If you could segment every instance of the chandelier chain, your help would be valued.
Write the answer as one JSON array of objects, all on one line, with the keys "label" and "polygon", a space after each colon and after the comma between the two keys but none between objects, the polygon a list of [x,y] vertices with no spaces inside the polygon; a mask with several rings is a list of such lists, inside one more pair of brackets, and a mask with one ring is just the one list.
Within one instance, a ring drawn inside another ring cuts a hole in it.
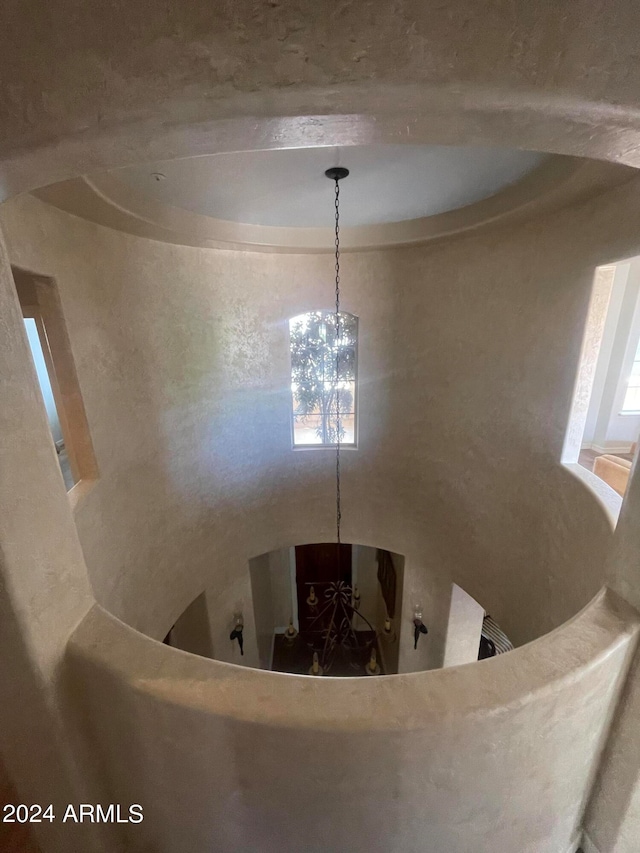
[{"label": "chandelier chain", "polygon": [[337,544],[341,544],[341,482],[340,459],[341,424],[339,381],[340,373],[340,350],[342,339],[342,331],[340,313],[340,252],[339,199],[340,195],[339,178],[336,176],[335,183],[335,313],[336,335],[335,395],[336,407],[336,524]]}]

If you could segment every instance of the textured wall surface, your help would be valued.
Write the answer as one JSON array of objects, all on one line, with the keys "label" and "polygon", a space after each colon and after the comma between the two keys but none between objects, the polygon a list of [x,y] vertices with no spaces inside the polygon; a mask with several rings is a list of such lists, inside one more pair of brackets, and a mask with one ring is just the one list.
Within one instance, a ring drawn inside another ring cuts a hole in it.
[{"label": "textured wall surface", "polygon": [[[0,507],[0,649],[0,750],[10,779],[24,803],[52,803],[57,813],[69,802],[87,802],[99,794],[88,788],[89,776],[81,770],[81,753],[71,754],[69,718],[60,712],[60,663],[71,632],[93,603],[92,593],[28,345],[25,329],[4,243],[0,239]],[[45,853],[69,848],[96,850],[81,824],[71,832],[59,821],[30,824]]]},{"label": "textured wall surface", "polygon": [[[421,249],[344,256],[344,307],[360,317],[360,437],[358,450],[344,453],[344,538],[406,555],[404,624],[409,625],[414,604],[421,601],[432,638],[414,656],[416,669],[440,664],[452,581],[457,582],[491,612],[517,644],[560,624],[586,604],[602,584],[610,528],[589,495],[559,464],[593,270],[603,253],[589,244],[619,235],[617,212],[629,189],[540,226],[494,232],[489,240],[473,236]],[[234,652],[227,636],[234,611],[252,612],[248,558],[296,543],[327,540],[333,534],[333,455],[322,450],[291,451],[287,318],[330,301],[331,258],[324,256],[270,256],[179,247],[126,236],[82,221],[26,197],[6,205],[0,213],[12,261],[58,280],[100,472],[100,480],[76,511],[76,521],[97,600],[132,626],[161,639],[185,607],[205,588],[215,585],[216,605],[210,607],[216,652],[223,660]],[[247,643],[255,642],[248,623]]]},{"label": "textured wall surface", "polygon": [[[0,11],[0,195],[113,165],[235,148],[393,141],[511,145],[637,163],[640,146],[637,45],[639,9],[634,0],[528,0],[372,3],[190,2],[159,10],[147,0],[80,5],[73,0],[7,0]],[[588,492],[558,465],[593,266],[639,253],[637,192],[628,191],[515,233],[499,231],[397,255],[349,260],[370,320],[384,316],[383,337],[369,346],[370,368],[389,401],[366,412],[373,426],[364,446],[389,465],[351,463],[353,479],[371,497],[369,510],[351,522],[350,538],[407,553],[406,589],[434,601],[453,577],[523,639],[557,624],[587,600],[600,581],[611,532]],[[256,390],[270,424],[285,425],[284,394],[278,383],[283,353],[261,366],[246,354],[270,352],[281,317],[292,301],[286,279],[305,282],[300,301],[308,300],[322,261],[245,260],[140,244],[36,212],[26,202],[3,214],[14,261],[58,276],[103,479],[75,515],[95,594],[112,611],[157,637],[201,589],[215,562],[225,612],[246,594],[245,558],[292,541],[318,538],[332,527],[323,514],[330,485],[321,463],[304,466],[304,483],[317,479],[313,500],[289,489],[303,466],[283,445],[229,459],[228,442]],[[0,736],[7,767],[23,797],[90,798],[70,782],[77,759],[64,732],[55,676],[66,639],[92,600],[44,416],[4,261],[0,258],[2,317],[0,529],[3,674]],[[185,714],[180,679],[195,659],[164,649],[180,666],[162,682],[164,658],[129,689],[139,650],[128,632],[121,678],[89,665],[97,693],[110,701],[121,687],[122,705],[94,707],[105,756],[123,754],[123,731],[141,758],[127,782],[158,779],[179,762],[197,716],[194,779],[182,791],[185,828],[212,817],[202,787],[222,753],[203,750],[200,735],[218,727],[205,709]],[[606,799],[593,805],[589,830],[607,853],[636,853],[638,766],[632,713],[620,717],[603,776]],[[231,790],[247,817],[237,823],[249,840],[293,777],[254,798],[251,769],[263,743],[229,722],[222,740],[237,747],[252,746],[244,764],[230,746]],[[609,564],[609,580],[638,605],[639,480],[632,478]],[[539,743],[530,733],[601,700],[610,688],[599,680],[587,697],[573,693],[526,718],[519,771],[529,782]],[[450,784],[452,753],[428,740],[388,750],[378,779],[400,762],[422,782],[431,751],[444,760],[430,769],[451,802]],[[539,827],[549,830],[543,843],[567,839],[569,823],[550,828],[541,820],[516,846],[498,817],[502,804],[483,802],[474,814],[461,797],[466,833],[487,813],[505,850],[541,851]],[[560,754],[587,747],[588,720],[578,716],[575,725],[559,728],[551,761],[571,815],[578,819],[577,774],[554,763]],[[399,834],[424,811],[418,783],[372,817],[395,814]],[[239,287],[268,292],[271,322],[266,344]],[[512,776],[505,799],[522,789],[515,825],[532,814],[539,793]],[[49,834],[47,850],[89,850],[89,843],[53,827],[35,827]],[[483,664],[447,674],[479,696],[486,687]],[[492,747],[493,725],[508,712],[496,706],[489,726],[456,744]],[[147,715],[164,728],[161,737],[137,746]],[[284,497],[273,506],[249,499],[266,483]],[[176,793],[165,790],[151,808],[170,814]],[[263,752],[265,776],[283,753],[279,743]],[[160,703],[143,694],[144,679],[166,689]],[[435,716],[446,727],[451,719],[448,688]],[[232,704],[237,693],[211,681],[201,680]],[[295,758],[314,751],[290,732]],[[223,505],[209,490],[213,476],[226,487]],[[356,799],[344,822],[352,826],[364,799]],[[244,348],[230,329],[247,329]],[[414,331],[411,347],[403,345],[406,326]],[[165,750],[178,729],[185,740]],[[340,831],[329,819],[321,832]],[[178,429],[178,454],[169,452]],[[400,409],[411,393],[416,406]],[[251,543],[237,533],[251,528]]]},{"label": "textured wall surface", "polygon": [[458,586],[454,584],[452,591],[444,653],[443,666],[448,667],[476,661],[478,656],[485,612],[483,607]]},{"label": "textured wall surface", "polygon": [[580,356],[580,364],[577,376],[568,428],[564,446],[562,459],[566,462],[577,462],[586,432],[586,425],[600,352],[610,301],[616,268],[612,266],[603,266],[596,269]]},{"label": "textured wall surface", "polygon": [[[253,616],[255,627],[256,642],[258,657],[258,662],[253,664],[263,669],[270,669],[271,665],[274,632],[277,624],[274,617],[274,598],[272,588],[272,578],[269,568],[270,554],[263,554],[252,558],[249,562],[251,590],[253,601]],[[285,549],[284,553],[289,553]]]},{"label": "textured wall surface", "polygon": [[[0,106],[3,118],[0,140],[2,191],[39,185],[104,166],[211,151],[223,144],[229,129],[219,122],[246,118],[245,139],[256,132],[255,116],[276,117],[265,138],[337,144],[386,138],[509,145],[621,160],[637,165],[639,67],[635,55],[639,12],[635,0],[539,0],[535,6],[525,0],[455,0],[434,4],[411,0],[382,4],[366,0],[347,0],[339,4],[302,0],[291,3],[254,0],[214,4],[201,0],[159,11],[149,0],[133,0],[124,6],[117,0],[93,6],[58,0],[44,6],[36,0],[8,0],[1,9],[0,29],[5,35],[0,66]],[[329,127],[297,116],[328,114],[360,114],[362,121]]]},{"label": "textured wall surface", "polygon": [[[409,631],[413,604],[422,601],[430,634],[416,651],[402,652],[403,672],[441,665],[452,580],[483,603],[518,644],[556,627],[583,607],[602,584],[613,533],[592,495],[559,464],[595,264],[637,251],[637,194],[631,184],[586,205],[535,224],[470,236],[418,249],[346,255],[343,263],[344,307],[360,316],[360,448],[344,455],[344,538],[406,555],[402,630]],[[135,628],[161,639],[185,607],[206,587],[215,654],[231,662],[251,662],[256,651],[252,620],[246,619],[247,658],[243,661],[227,637],[233,612],[252,613],[248,558],[298,542],[327,540],[333,533],[333,461],[325,452],[290,450],[287,317],[327,303],[332,260],[325,256],[247,254],[171,246],[120,234],[84,222],[24,196],[0,210],[12,262],[58,280],[101,479],[74,512],[95,596],[102,605]]]},{"label": "textured wall surface", "polygon": [[[640,739],[638,735],[638,720],[640,713],[640,657],[636,653],[636,658],[624,691],[595,785],[585,820],[585,824],[596,853],[632,853],[637,848],[640,835]],[[640,545],[640,481],[637,476],[637,457],[618,522],[609,560],[610,583],[621,592],[633,606],[640,609],[640,564],[638,560]],[[587,845],[584,849],[590,853],[592,848]]]}]

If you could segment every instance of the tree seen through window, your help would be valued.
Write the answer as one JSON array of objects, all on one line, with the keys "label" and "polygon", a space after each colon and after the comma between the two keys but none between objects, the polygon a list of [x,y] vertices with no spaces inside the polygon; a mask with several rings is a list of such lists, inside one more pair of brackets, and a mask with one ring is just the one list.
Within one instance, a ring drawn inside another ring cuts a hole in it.
[{"label": "tree seen through window", "polygon": [[335,312],[326,310],[310,312],[290,319],[291,382],[293,413],[293,445],[335,445],[337,438],[337,405],[340,413],[340,443],[355,445],[356,399],[357,324],[357,316],[340,312],[340,333],[337,337]]}]

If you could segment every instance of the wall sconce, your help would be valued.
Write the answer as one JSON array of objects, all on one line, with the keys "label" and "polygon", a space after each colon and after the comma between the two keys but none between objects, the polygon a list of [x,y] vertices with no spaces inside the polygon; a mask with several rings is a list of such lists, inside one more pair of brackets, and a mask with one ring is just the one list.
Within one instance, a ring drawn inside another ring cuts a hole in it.
[{"label": "wall sconce", "polygon": [[240,650],[241,655],[244,655],[243,648],[243,628],[244,626],[242,614],[236,614],[235,619],[235,624],[234,628],[230,634],[230,641],[237,640]]},{"label": "wall sconce", "polygon": [[417,605],[414,610],[414,616],[413,620],[414,628],[414,650],[417,649],[418,640],[421,634],[428,634],[428,630],[422,619],[422,609]]}]

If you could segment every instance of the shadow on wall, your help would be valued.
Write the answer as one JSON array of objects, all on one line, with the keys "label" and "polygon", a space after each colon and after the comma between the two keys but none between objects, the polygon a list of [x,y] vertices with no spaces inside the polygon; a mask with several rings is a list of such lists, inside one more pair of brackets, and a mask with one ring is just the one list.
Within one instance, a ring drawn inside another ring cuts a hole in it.
[{"label": "shadow on wall", "polygon": [[187,652],[209,658],[215,658],[212,634],[209,616],[206,593],[203,592],[186,608],[166,636],[164,643]]}]

